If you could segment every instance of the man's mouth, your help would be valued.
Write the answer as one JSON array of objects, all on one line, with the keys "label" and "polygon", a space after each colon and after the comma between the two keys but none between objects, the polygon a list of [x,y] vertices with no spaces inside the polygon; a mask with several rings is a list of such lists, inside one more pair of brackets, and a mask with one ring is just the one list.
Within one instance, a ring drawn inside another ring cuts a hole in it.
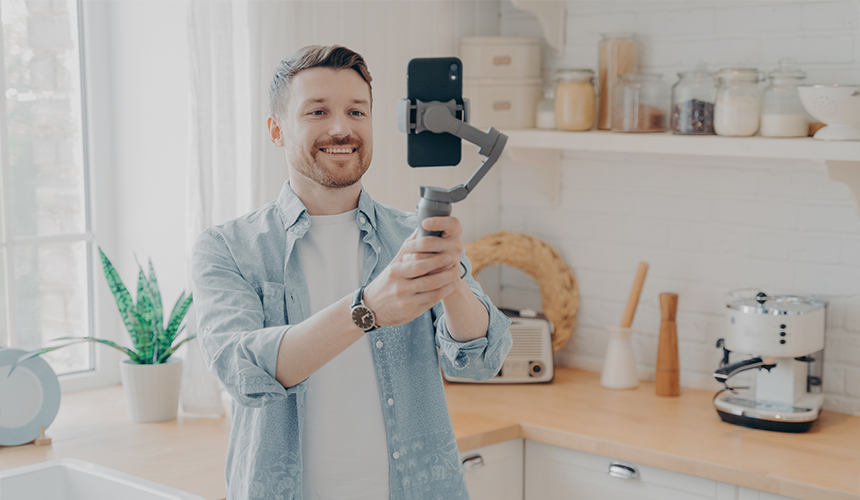
[{"label": "man's mouth", "polygon": [[332,147],[320,148],[320,150],[328,154],[350,154],[358,150],[354,147],[346,147],[340,146],[342,147]]}]

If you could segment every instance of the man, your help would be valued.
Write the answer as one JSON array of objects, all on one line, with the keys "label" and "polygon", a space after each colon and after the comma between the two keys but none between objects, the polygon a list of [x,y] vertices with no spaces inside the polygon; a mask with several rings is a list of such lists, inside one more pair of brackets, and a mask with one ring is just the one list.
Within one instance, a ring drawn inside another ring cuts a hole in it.
[{"label": "man", "polygon": [[361,56],[343,47],[307,46],[287,58],[278,66],[271,86],[269,128],[272,143],[284,149],[290,174],[278,199],[253,212],[201,233],[193,252],[193,282],[201,346],[209,367],[233,397],[231,436],[226,471],[229,499],[468,499],[438,365],[450,374],[484,381],[496,374],[512,345],[508,319],[495,308],[472,277],[460,237],[462,230],[455,217],[424,220],[425,229],[444,232],[441,237],[416,237],[417,217],[374,202],[359,184],[372,159],[371,77]]}]

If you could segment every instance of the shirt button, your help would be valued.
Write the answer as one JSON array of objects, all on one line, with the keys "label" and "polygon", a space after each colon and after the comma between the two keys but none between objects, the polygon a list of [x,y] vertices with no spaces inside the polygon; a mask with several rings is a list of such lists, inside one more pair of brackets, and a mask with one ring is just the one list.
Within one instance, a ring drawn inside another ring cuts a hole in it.
[{"label": "shirt button", "polygon": [[393,456],[394,459],[398,459],[400,455],[399,452],[397,452],[395,451],[392,456]]},{"label": "shirt button", "polygon": [[377,341],[376,343],[376,347],[378,348],[382,348],[383,346],[383,342],[381,341]]},{"label": "shirt button", "polygon": [[363,216],[359,218],[360,223],[364,224],[366,221],[365,216],[364,218]]},{"label": "shirt button", "polygon": [[391,398],[390,397],[387,401],[388,405],[391,406],[394,404],[394,400]]}]

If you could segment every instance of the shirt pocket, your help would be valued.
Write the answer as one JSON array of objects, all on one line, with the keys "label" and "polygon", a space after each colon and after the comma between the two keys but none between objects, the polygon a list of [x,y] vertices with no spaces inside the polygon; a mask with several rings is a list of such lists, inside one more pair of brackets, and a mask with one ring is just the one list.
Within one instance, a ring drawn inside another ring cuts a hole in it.
[{"label": "shirt pocket", "polygon": [[264,328],[287,325],[287,320],[285,310],[285,288],[283,284],[268,282],[263,282],[258,284],[257,288],[262,304],[264,316]]}]

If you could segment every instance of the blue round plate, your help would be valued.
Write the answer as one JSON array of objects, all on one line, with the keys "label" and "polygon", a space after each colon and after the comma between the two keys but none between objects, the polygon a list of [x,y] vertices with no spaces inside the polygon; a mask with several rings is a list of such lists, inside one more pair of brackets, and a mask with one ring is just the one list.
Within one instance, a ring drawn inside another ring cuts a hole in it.
[{"label": "blue round plate", "polygon": [[18,365],[12,375],[8,376],[12,363],[28,351],[11,348],[0,348],[0,445],[11,446],[27,443],[41,436],[41,427],[48,428],[53,421],[59,409],[61,394],[58,378],[47,362],[39,357],[32,358]]}]

